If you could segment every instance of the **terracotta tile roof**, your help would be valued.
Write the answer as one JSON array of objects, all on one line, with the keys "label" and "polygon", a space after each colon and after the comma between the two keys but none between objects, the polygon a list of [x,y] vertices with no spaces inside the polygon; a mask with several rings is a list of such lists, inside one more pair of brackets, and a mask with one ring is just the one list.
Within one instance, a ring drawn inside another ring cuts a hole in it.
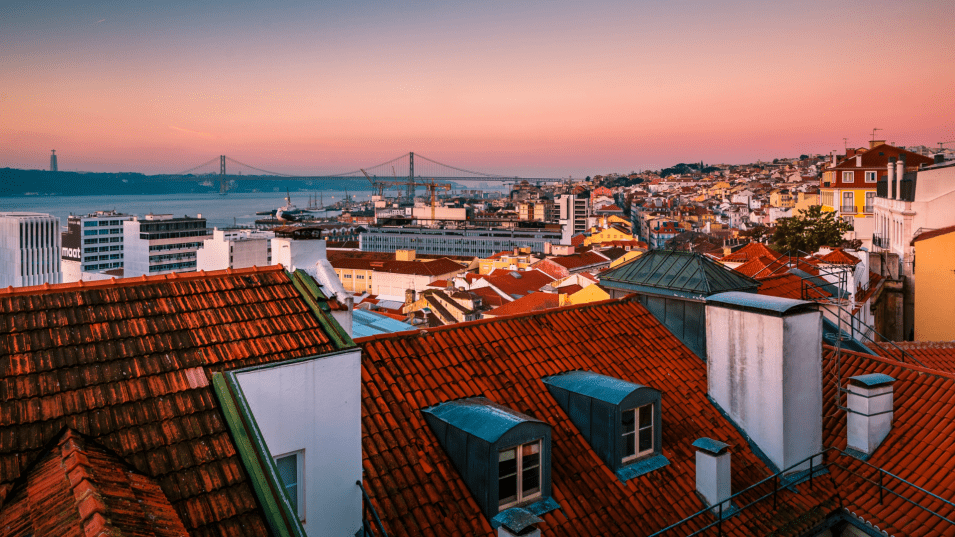
[{"label": "terracotta tile roof", "polygon": [[761,255],[747,261],[733,269],[742,274],[758,279],[762,277],[768,277],[779,273],[779,272],[788,270],[788,265],[782,260],[769,256]]},{"label": "terracotta tile roof", "polygon": [[320,354],[339,348],[340,333],[328,331],[329,318],[314,310],[295,286],[301,284],[279,267],[272,267],[58,285],[0,291],[0,502],[63,428],[69,427],[102,445],[139,473],[156,481],[191,535],[265,535],[267,530],[263,512],[257,501],[210,382],[213,372]]},{"label": "terracotta tile roof", "polygon": [[558,294],[554,293],[535,292],[525,296],[484,313],[484,317],[499,317],[517,314],[525,314],[555,308],[559,306],[560,299]]},{"label": "terracotta tile roof", "polygon": [[186,528],[156,481],[130,468],[108,451],[67,428],[59,437],[58,441],[32,464],[10,492],[0,512],[0,524],[6,537],[52,537],[96,535],[130,535],[149,537],[179,537],[187,535]]},{"label": "terracotta tile roof", "polygon": [[479,296],[482,300],[483,306],[496,307],[505,304],[507,301],[498,293],[491,288],[487,287],[481,288],[473,288],[470,292]]},{"label": "terracotta tile roof", "polygon": [[931,164],[934,162],[932,158],[886,144],[881,144],[877,146],[861,152],[861,166],[856,166],[856,155],[843,159],[835,166],[828,167],[831,170],[855,170],[865,168],[878,168],[885,172],[890,157],[898,156],[905,153],[907,159],[906,167],[910,168],[919,166],[921,164]]},{"label": "terracotta tile roof", "polygon": [[589,252],[577,253],[566,256],[558,256],[546,258],[549,260],[570,270],[602,264],[609,263],[610,259],[606,256],[594,251],[587,251]]},{"label": "terracotta tile roof", "polygon": [[[955,392],[955,375],[865,354],[843,351],[837,365],[834,348],[826,347],[824,351],[824,445],[846,449],[846,412],[836,406],[836,380],[841,378],[840,386],[845,387],[849,377],[869,373],[882,373],[894,378],[894,413],[892,430],[867,462],[951,502],[955,496],[955,412],[951,394]],[[862,516],[868,522],[893,535],[947,536],[952,534],[952,526],[889,492],[884,492],[884,500],[880,501],[878,471],[850,457],[842,457],[836,462],[870,479],[872,484],[834,465],[828,466],[834,479],[839,484],[845,508]],[[955,509],[887,476],[882,480],[888,489],[901,494],[951,519],[955,518]]]},{"label": "terracotta tile roof", "polygon": [[758,278],[761,284],[757,292],[758,294],[799,300],[803,300],[807,298],[811,300],[829,298],[831,295],[821,288],[815,285],[811,284],[805,286],[807,297],[803,298],[803,279],[796,275],[788,273],[774,275],[764,278]]},{"label": "terracotta tile roof", "polygon": [[[494,530],[423,417],[422,409],[461,398],[481,396],[549,424],[552,432],[552,468],[553,498],[562,508],[542,515],[541,534],[549,536],[609,535],[647,535],[705,508],[695,492],[695,450],[690,444],[702,436],[718,439],[733,446],[733,491],[739,491],[772,474],[763,462],[748,449],[746,440],[708,400],[705,363],[695,356],[638,302],[624,299],[555,309],[542,313],[471,322],[400,335],[362,338],[362,399],[364,484],[390,535],[496,535]],[[587,370],[662,390],[662,451],[670,464],[624,483],[602,462],[541,381],[544,377],[574,370]],[[780,511],[773,511],[772,502],[762,502],[723,522],[723,531],[730,535],[801,534],[837,507],[833,483],[827,475],[817,476],[815,491],[803,487],[779,495]],[[679,535],[701,528],[691,522]],[[739,502],[751,501],[746,492]]]},{"label": "terracotta tile roof", "polygon": [[819,261],[826,264],[855,265],[861,262],[857,256],[846,252],[841,248],[836,248],[827,254],[816,257]]},{"label": "terracotta tile roof", "polygon": [[884,358],[909,361],[907,355],[913,357],[926,367],[955,374],[955,341],[917,341],[915,342],[899,342],[875,344],[868,345],[871,349]]},{"label": "terracotta tile roof", "polygon": [[466,270],[461,264],[446,258],[427,261],[403,261],[340,257],[330,259],[331,266],[337,269],[370,270],[380,272],[410,275],[438,276]]},{"label": "terracotta tile roof", "polygon": [[757,242],[750,242],[734,252],[733,252],[718,259],[723,262],[737,262],[744,263],[752,259],[764,256],[775,258],[781,257],[781,254],[761,243]]},{"label": "terracotta tile roof", "polygon": [[911,245],[914,245],[915,242],[932,238],[944,235],[955,232],[955,225],[935,230],[924,232],[914,237],[911,241]]},{"label": "terracotta tile roof", "polygon": [[498,269],[487,275],[483,276],[491,285],[513,298],[517,298],[538,290],[545,285],[557,279],[538,270],[518,271],[513,271]]}]

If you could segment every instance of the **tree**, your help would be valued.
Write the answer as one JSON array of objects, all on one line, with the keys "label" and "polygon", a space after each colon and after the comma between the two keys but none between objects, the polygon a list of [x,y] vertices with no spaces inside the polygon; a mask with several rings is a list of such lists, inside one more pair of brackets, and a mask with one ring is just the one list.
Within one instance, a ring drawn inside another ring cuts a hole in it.
[{"label": "tree", "polygon": [[772,240],[778,250],[783,252],[792,251],[815,252],[822,246],[840,247],[851,243],[843,238],[843,234],[853,229],[851,224],[837,217],[834,212],[823,212],[821,206],[815,205],[793,217],[781,218],[777,221]]}]

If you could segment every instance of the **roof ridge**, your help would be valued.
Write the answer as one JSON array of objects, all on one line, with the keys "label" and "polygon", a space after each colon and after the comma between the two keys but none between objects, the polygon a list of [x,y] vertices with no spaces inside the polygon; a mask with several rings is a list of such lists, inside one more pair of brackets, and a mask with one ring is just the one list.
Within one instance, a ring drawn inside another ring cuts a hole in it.
[{"label": "roof ridge", "polygon": [[144,275],[126,278],[113,278],[106,280],[83,281],[53,284],[46,283],[41,285],[21,287],[12,287],[0,288],[0,297],[7,296],[49,294],[72,291],[78,289],[85,290],[90,289],[128,287],[147,284],[159,281],[186,281],[207,278],[213,278],[234,275],[279,272],[285,271],[281,265],[271,265],[263,267],[256,266],[237,269],[230,268],[212,271],[203,271],[183,273],[174,273],[148,276]]}]

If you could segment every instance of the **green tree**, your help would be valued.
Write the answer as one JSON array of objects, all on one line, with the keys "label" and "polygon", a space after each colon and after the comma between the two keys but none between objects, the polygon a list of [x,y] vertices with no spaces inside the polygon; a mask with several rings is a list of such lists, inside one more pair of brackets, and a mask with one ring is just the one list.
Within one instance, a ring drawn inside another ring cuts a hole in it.
[{"label": "green tree", "polygon": [[834,212],[823,212],[821,206],[815,205],[793,217],[782,218],[777,221],[772,240],[778,250],[783,252],[792,251],[815,252],[822,246],[840,247],[849,243],[843,238],[843,234],[853,229],[851,224],[837,217]]}]

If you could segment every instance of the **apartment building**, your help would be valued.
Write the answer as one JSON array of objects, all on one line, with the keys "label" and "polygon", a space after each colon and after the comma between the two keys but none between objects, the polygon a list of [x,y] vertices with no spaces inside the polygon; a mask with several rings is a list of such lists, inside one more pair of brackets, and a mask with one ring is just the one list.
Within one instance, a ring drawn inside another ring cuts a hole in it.
[{"label": "apartment building", "polygon": [[196,253],[197,270],[219,270],[229,268],[244,268],[256,266],[267,266],[272,264],[272,253],[271,240],[276,235],[272,232],[244,229],[213,229],[212,236],[203,241],[202,246]]},{"label": "apartment building", "polygon": [[62,281],[60,252],[61,248],[61,239],[59,227],[59,218],[47,214],[24,212],[0,212],[0,287],[19,287],[58,283]]}]

